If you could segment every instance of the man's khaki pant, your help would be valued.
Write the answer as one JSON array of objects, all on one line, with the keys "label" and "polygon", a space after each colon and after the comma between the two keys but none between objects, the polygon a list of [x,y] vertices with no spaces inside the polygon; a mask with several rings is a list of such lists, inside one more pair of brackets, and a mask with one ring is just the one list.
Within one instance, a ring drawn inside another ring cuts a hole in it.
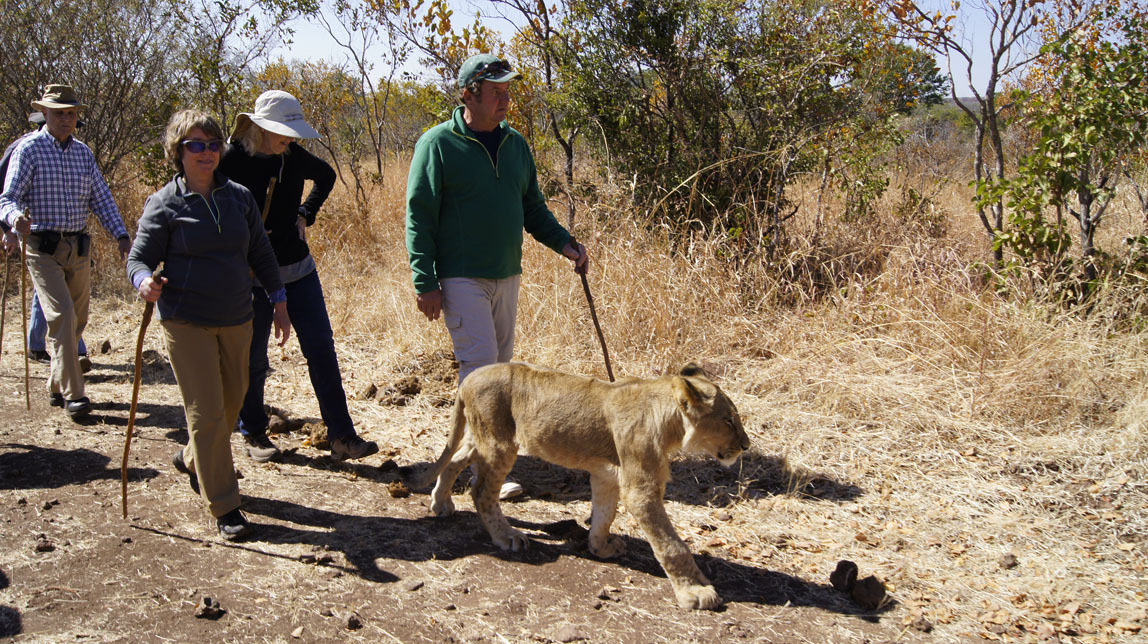
[{"label": "man's khaki pant", "polygon": [[32,233],[28,238],[27,266],[47,323],[48,349],[51,354],[51,372],[47,387],[51,393],[60,393],[68,400],[75,400],[85,396],[85,386],[77,351],[77,340],[82,334],[88,319],[90,292],[90,257],[78,255],[79,236],[62,237],[54,253],[48,254],[38,251],[40,236]]},{"label": "man's khaki pant", "polygon": [[444,278],[439,281],[443,296],[442,302],[444,322],[451,336],[455,357],[459,364],[458,385],[472,372],[482,366],[511,360],[513,355],[516,316],[521,275],[515,275],[504,279],[462,278]]},{"label": "man's khaki pant", "polygon": [[163,320],[162,324],[166,347],[184,404],[189,441],[183,452],[184,462],[198,477],[202,497],[213,516],[219,517],[241,506],[238,484],[234,469],[230,441],[248,385],[248,366],[252,329],[251,321],[236,326],[216,327],[201,326],[178,320]]}]

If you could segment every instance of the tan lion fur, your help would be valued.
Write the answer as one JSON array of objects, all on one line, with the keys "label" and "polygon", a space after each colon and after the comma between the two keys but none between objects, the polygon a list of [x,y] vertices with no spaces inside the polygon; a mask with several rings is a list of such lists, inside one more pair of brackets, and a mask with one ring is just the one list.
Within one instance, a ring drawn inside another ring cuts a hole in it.
[{"label": "tan lion fur", "polygon": [[685,608],[715,609],[722,601],[671,524],[662,500],[670,476],[669,455],[679,450],[711,454],[728,467],[750,446],[735,406],[699,366],[688,364],[678,374],[654,379],[626,379],[613,383],[518,363],[501,363],[480,368],[468,376],[458,390],[448,442],[439,459],[413,485],[423,488],[436,478],[431,509],[438,517],[452,514],[451,486],[462,471],[474,461],[477,477],[471,491],[477,513],[497,546],[516,551],[529,545],[527,537],[509,525],[498,504],[498,491],[520,451],[564,467],[587,471],[591,474],[592,508],[589,549],[596,557],[613,558],[624,550],[624,540],[609,533],[619,498],[640,523],[657,558],[670,579],[679,605]]}]

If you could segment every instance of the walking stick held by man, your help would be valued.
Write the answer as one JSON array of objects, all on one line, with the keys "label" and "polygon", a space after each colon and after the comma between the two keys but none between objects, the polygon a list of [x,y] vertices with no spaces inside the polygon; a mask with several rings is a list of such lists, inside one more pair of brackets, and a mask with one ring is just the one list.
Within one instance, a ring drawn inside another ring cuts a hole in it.
[{"label": "walking stick held by man", "polygon": [[[588,303],[591,316],[604,357],[606,369],[610,383],[615,381],[607,348],[601,326],[599,322],[593,298],[588,284],[587,271],[588,265],[585,264],[581,267],[576,267],[575,270],[580,276],[584,292]],[[570,244],[572,248],[576,248],[576,240],[572,235],[570,239]]]},{"label": "walking stick held by man", "polygon": [[[123,518],[127,519],[127,477],[128,459],[137,410],[139,393],[142,377],[142,355],[144,338],[154,310],[154,302],[146,301],[137,338],[132,395],[126,432],[121,467],[121,500]],[[162,268],[157,268],[150,278],[155,282],[162,282]]]},{"label": "walking stick held by man", "polygon": [[27,324],[28,315],[27,308],[27,270],[23,270],[27,263],[27,236],[25,234],[21,236],[21,309],[22,331],[24,362],[24,381],[25,389],[26,409],[30,411],[29,372],[28,343]]},{"label": "walking stick held by man", "polygon": [[0,357],[2,357],[2,345],[6,315],[6,301],[10,275],[11,262],[6,249],[3,254],[5,265],[5,274],[2,294],[0,294]]}]

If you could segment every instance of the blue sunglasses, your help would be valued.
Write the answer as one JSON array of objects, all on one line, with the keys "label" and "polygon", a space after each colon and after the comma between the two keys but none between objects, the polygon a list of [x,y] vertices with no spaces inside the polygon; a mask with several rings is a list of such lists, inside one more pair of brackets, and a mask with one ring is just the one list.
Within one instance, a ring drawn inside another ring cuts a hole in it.
[{"label": "blue sunglasses", "polygon": [[181,145],[188,151],[194,154],[202,153],[206,149],[212,152],[220,152],[223,146],[223,141],[218,139],[208,141],[194,140],[185,140],[181,141]]}]

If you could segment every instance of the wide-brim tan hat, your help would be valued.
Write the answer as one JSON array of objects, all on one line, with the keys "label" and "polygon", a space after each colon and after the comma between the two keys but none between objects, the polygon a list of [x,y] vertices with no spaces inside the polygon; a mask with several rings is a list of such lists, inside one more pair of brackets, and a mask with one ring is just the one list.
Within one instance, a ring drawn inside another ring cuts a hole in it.
[{"label": "wide-brim tan hat", "polygon": [[253,113],[241,113],[236,117],[231,138],[236,138],[252,123],[273,133],[300,139],[313,139],[320,138],[320,134],[306,122],[299,102],[292,94],[279,90],[270,90],[257,97]]},{"label": "wide-brim tan hat", "polygon": [[82,109],[87,108],[87,105],[80,102],[71,86],[62,84],[50,84],[45,87],[43,97],[39,100],[35,100],[31,102],[32,107],[39,109],[67,109],[71,108]]}]

